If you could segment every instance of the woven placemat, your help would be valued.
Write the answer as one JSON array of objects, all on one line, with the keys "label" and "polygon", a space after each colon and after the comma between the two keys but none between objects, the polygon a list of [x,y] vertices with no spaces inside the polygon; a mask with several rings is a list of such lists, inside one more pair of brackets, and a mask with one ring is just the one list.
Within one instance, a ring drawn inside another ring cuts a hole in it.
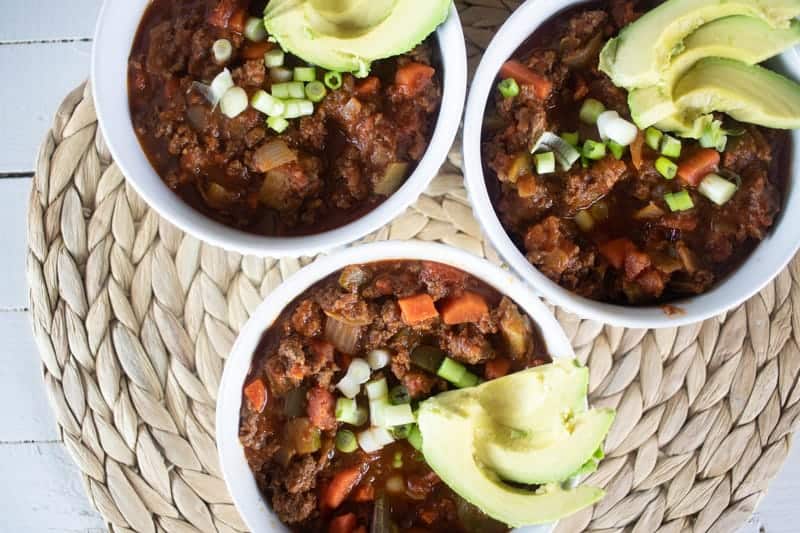
[{"label": "woven placemat", "polygon": [[[226,357],[240,328],[264,296],[309,259],[266,260],[222,251],[184,234],[154,213],[129,186],[112,160],[99,132],[89,87],[84,85],[65,97],[39,155],[29,209],[27,267],[35,338],[42,359],[45,384],[67,449],[80,468],[87,494],[113,531],[229,532],[246,530],[222,482],[214,440],[214,404]],[[558,532],[731,532],[747,520],[787,456],[793,430],[800,421],[800,259],[750,301],[720,317],[687,327],[653,331],[612,328],[555,310],[582,361],[590,366],[592,403],[618,408],[618,416],[607,441],[607,458],[587,482],[607,488],[605,500],[559,524]],[[498,263],[497,255],[483,241],[463,190],[458,149],[453,150],[449,162],[412,209],[366,240],[419,238],[459,246]],[[461,7],[472,65],[515,3],[495,0],[472,0]]]}]

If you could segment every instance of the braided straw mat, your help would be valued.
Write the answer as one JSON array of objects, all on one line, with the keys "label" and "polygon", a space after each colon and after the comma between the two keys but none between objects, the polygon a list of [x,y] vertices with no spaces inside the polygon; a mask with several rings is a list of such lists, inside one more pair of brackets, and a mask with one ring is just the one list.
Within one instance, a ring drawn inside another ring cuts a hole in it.
[{"label": "braided straw mat", "polygon": [[[87,494],[113,531],[229,532],[246,530],[222,482],[214,438],[214,406],[224,363],[236,335],[252,311],[270,291],[309,260],[244,257],[205,245],[159,218],[128,185],[111,158],[98,129],[89,86],[83,86],[66,96],[39,154],[29,210],[27,273],[30,286],[33,328],[43,364],[44,381],[67,449],[81,470]],[[558,532],[731,532],[746,521],[789,453],[792,431],[800,420],[800,260],[747,303],[721,317],[686,327],[654,331],[613,328],[555,310],[582,361],[590,366],[592,403],[618,408],[618,416],[607,440],[607,458],[587,482],[607,488],[605,500],[560,523]],[[459,246],[499,263],[472,216],[461,179],[459,150],[454,148],[449,161],[416,206],[366,240],[416,238]],[[494,0],[473,0],[461,6],[472,66],[513,5]]]}]

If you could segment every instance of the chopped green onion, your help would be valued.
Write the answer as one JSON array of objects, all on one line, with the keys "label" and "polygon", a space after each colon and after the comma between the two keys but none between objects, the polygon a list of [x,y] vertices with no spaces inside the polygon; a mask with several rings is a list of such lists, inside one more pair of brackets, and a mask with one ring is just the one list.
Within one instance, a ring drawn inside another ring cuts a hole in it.
[{"label": "chopped green onion", "polygon": [[598,142],[590,139],[585,141],[583,148],[583,156],[590,160],[598,160],[602,159],[607,155],[606,146],[604,143]]},{"label": "chopped green onion", "polygon": [[580,157],[580,152],[566,140],[551,132],[544,132],[537,141],[532,149],[531,153],[553,152],[560,168],[565,171],[568,171]]},{"label": "chopped green onion", "polygon": [[588,210],[582,210],[576,214],[574,219],[576,224],[582,231],[586,232],[590,232],[594,227],[595,223],[594,219],[591,214]]},{"label": "chopped green onion", "polygon": [[716,204],[722,206],[730,200],[736,192],[738,188],[736,184],[729,181],[718,175],[712,173],[704,178],[698,187],[698,192]]},{"label": "chopped green onion", "polygon": [[546,174],[555,172],[556,168],[556,158],[554,152],[544,152],[546,153],[535,154],[536,168],[538,174]]},{"label": "chopped green onion", "polygon": [[410,445],[414,448],[419,451],[423,448],[423,438],[418,426],[414,425],[409,434],[407,439]]},{"label": "chopped green onion", "polygon": [[284,118],[289,119],[313,115],[314,111],[314,107],[313,102],[306,100],[286,100],[286,109],[283,115]]},{"label": "chopped green onion", "polygon": [[406,387],[402,385],[398,385],[389,390],[389,400],[393,405],[397,405],[406,404],[410,403],[410,396],[408,391]]},{"label": "chopped green onion", "polygon": [[370,400],[369,405],[369,409],[370,425],[374,427],[386,427],[387,425],[385,413],[386,409],[390,405],[386,397],[375,400]]},{"label": "chopped green onion", "polygon": [[358,442],[354,432],[347,430],[340,430],[336,435],[335,440],[336,448],[343,453],[351,453],[358,449]]},{"label": "chopped green onion", "polygon": [[327,89],[325,88],[324,84],[318,81],[312,81],[306,85],[305,90],[306,97],[311,101],[316,103],[323,100],[327,93]]},{"label": "chopped green onion", "polygon": [[661,131],[653,127],[649,127],[645,132],[645,140],[647,145],[652,149],[656,151],[659,151],[663,134]]},{"label": "chopped green onion", "polygon": [[279,134],[284,132],[289,126],[289,122],[285,119],[281,117],[269,117],[267,120],[267,126],[274,131]]},{"label": "chopped green onion", "polygon": [[210,87],[210,96],[209,100],[213,106],[216,106],[224,95],[235,86],[231,73],[226,67],[212,80]]},{"label": "chopped green onion", "polygon": [[316,80],[316,69],[313,67],[294,67],[294,80],[301,82],[310,82]]},{"label": "chopped green onion", "polygon": [[335,410],[335,416],[337,421],[355,425],[358,420],[357,409],[357,405],[355,399],[343,398],[341,397],[337,399]]},{"label": "chopped green onion", "polygon": [[443,351],[437,347],[423,344],[418,346],[413,349],[410,357],[412,363],[419,367],[432,373],[436,373],[445,357],[445,355]]},{"label": "chopped green onion", "polygon": [[233,49],[231,42],[227,39],[219,39],[212,44],[212,52],[216,63],[221,64],[227,63],[231,57]]},{"label": "chopped green onion", "polygon": [[333,71],[329,71],[324,76],[324,82],[327,87],[332,90],[337,90],[341,88],[343,82],[341,73]]},{"label": "chopped green onion", "polygon": [[498,85],[499,91],[504,98],[512,98],[518,95],[520,91],[520,87],[514,78],[508,78],[501,81]]},{"label": "chopped green onion", "polygon": [[367,383],[365,387],[369,400],[379,400],[388,397],[388,388],[386,379],[382,376],[381,378],[373,380]]},{"label": "chopped green onion", "polygon": [[264,56],[264,61],[267,68],[274,68],[281,67],[284,65],[285,57],[285,53],[279,48],[278,48],[267,51]]},{"label": "chopped green onion", "polygon": [[392,428],[392,432],[396,439],[405,439],[409,436],[414,425],[413,423],[409,423]]},{"label": "chopped green onion", "polygon": [[608,144],[608,149],[617,160],[621,160],[625,151],[625,147],[610,139],[607,144]]},{"label": "chopped green onion", "polygon": [[367,408],[362,406],[358,406],[356,413],[356,418],[353,424],[355,426],[362,426],[368,421],[369,417],[369,412]]},{"label": "chopped green onion", "polygon": [[272,96],[263,90],[258,90],[251,98],[251,106],[257,110],[271,117],[275,117],[282,116],[286,110],[286,106],[284,102]]},{"label": "chopped green onion", "polygon": [[289,82],[273,84],[271,90],[273,96],[277,98],[284,99],[290,98],[301,99],[305,98],[305,87],[304,83],[295,81],[296,82]]},{"label": "chopped green onion", "polygon": [[718,120],[713,120],[699,140],[699,144],[704,148],[713,148],[720,152],[724,152],[727,146],[728,138],[725,131],[722,127],[722,122]]},{"label": "chopped green onion", "polygon": [[446,357],[441,364],[437,372],[438,376],[454,384],[462,380],[467,370],[465,366],[448,357]]},{"label": "chopped green onion", "polygon": [[582,168],[586,169],[589,168],[590,165],[590,161],[586,156],[582,155],[580,160]]},{"label": "chopped green onion", "polygon": [[270,78],[273,84],[279,83],[283,83],[288,82],[292,80],[293,75],[292,71],[286,68],[280,67],[274,67],[270,69]]},{"label": "chopped green onion", "polygon": [[459,381],[453,384],[459,389],[472,387],[478,385],[480,381],[479,377],[471,372],[467,371]]},{"label": "chopped green onion", "polygon": [[399,426],[415,422],[415,420],[410,404],[392,405],[387,403],[382,405],[382,424],[373,424],[389,427]]},{"label": "chopped green onion", "polygon": [[657,170],[662,176],[668,180],[673,180],[676,176],[678,171],[678,167],[675,163],[668,159],[664,157],[659,157],[655,162],[655,166]]},{"label": "chopped green onion", "polygon": [[664,199],[669,207],[674,212],[685,211],[693,208],[694,204],[687,190],[682,190],[676,193],[665,194]]},{"label": "chopped green onion", "polygon": [[249,103],[246,91],[240,87],[233,87],[224,94],[219,103],[221,112],[227,117],[232,119],[236,117],[246,110]]},{"label": "chopped green onion", "polygon": [[660,150],[663,155],[673,158],[677,158],[680,157],[682,149],[682,145],[681,141],[669,135],[664,135],[661,142]]},{"label": "chopped green onion", "polygon": [[582,105],[579,115],[581,121],[587,124],[593,125],[597,123],[598,117],[606,110],[605,105],[593,98],[587,98]]},{"label": "chopped green onion", "polygon": [[561,138],[569,144],[574,147],[578,147],[580,140],[579,136],[579,132],[569,132],[561,134]]},{"label": "chopped green onion", "polygon": [[255,17],[251,17],[247,19],[244,30],[244,34],[247,39],[254,42],[259,42],[264,41],[267,37],[267,32],[262,18]]},{"label": "chopped green onion", "polygon": [[403,459],[401,450],[394,453],[393,462],[393,466],[395,469],[399,469],[403,467]]}]

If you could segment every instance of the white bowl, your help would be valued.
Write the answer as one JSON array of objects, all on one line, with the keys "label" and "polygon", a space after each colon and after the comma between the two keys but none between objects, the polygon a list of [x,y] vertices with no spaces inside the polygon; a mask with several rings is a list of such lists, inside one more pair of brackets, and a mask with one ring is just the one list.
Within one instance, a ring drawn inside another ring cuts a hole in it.
[{"label": "white bowl", "polygon": [[[787,170],[788,181],[782,211],[767,238],[762,241],[744,263],[726,278],[720,281],[707,293],[670,303],[683,310],[684,314],[669,316],[658,306],[639,307],[615,305],[590,300],[563,288],[548,278],[532,265],[515,245],[500,222],[488,194],[482,163],[481,134],[486,106],[501,66],[542,24],[562,10],[585,3],[580,0],[528,0],[518,8],[497,33],[486,51],[474,77],[467,105],[463,138],[464,171],[470,198],[477,217],[490,240],[505,260],[526,280],[549,301],[582,317],[618,326],[637,328],[653,328],[674,327],[708,319],[740,304],[758,292],[786,266],[800,247],[800,232],[789,216],[800,209],[800,189],[792,182],[800,164],[800,154],[795,148],[791,155],[791,168]],[[796,78],[800,76],[800,64],[797,51],[793,50],[784,54],[777,62],[777,68]],[[800,146],[800,134],[796,131],[792,133],[792,147]]]},{"label": "white bowl", "polygon": [[[244,455],[243,448],[239,440],[239,424],[243,384],[249,372],[254,352],[263,334],[274,322],[285,307],[316,282],[347,265],[390,260],[431,260],[451,265],[472,275],[512,298],[537,324],[549,353],[554,357],[574,357],[574,352],[562,328],[548,309],[523,282],[514,275],[466,252],[444,245],[411,241],[389,241],[353,247],[320,259],[299,271],[272,292],[257,309],[241,331],[227,360],[218,395],[216,421],[216,438],[222,470],[230,493],[242,517],[250,530],[256,533],[288,531],[273,512],[259,490]],[[516,531],[528,533],[549,533],[555,525],[525,527]]]},{"label": "white bowl", "polygon": [[128,61],[135,33],[149,0],[105,0],[98,19],[93,48],[91,77],[98,120],[111,154],[122,172],[137,191],[159,214],[187,233],[214,245],[245,254],[276,257],[313,255],[354,241],[381,227],[403,212],[426,188],[446,158],[457,133],[463,109],[466,90],[466,51],[461,25],[454,6],[447,20],[436,32],[444,71],[443,94],[438,120],[426,153],[404,185],[383,203],[366,215],[344,226],[327,232],[294,238],[277,238],[254,235],[221,224],[196,211],[169,189],[153,169],[143,152],[133,128],[129,108],[127,83]]}]

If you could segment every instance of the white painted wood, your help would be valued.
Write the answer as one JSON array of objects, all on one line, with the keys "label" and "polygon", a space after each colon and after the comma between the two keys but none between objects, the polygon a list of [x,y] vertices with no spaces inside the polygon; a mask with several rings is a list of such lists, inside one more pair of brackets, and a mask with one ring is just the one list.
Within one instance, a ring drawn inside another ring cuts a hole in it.
[{"label": "white painted wood", "polygon": [[[21,310],[28,307],[28,293],[25,275],[25,261],[27,245],[26,228],[26,217],[28,200],[32,180],[28,178],[9,178],[0,180],[0,224],[7,229],[0,238],[0,297],[0,311],[7,310]],[[0,322],[0,331],[3,323]],[[4,437],[0,436],[0,442]]]},{"label": "white painted wood", "polygon": [[34,444],[0,444],[0,471],[4,480],[0,485],[0,529],[7,532],[24,533],[47,532],[66,532],[98,533],[105,531],[103,521],[88,501],[77,468],[61,443],[38,443]]},{"label": "white painted wood", "polygon": [[50,126],[55,112],[65,95],[88,77],[90,60],[91,42],[70,42],[66,43],[51,43],[0,45],[0,79],[4,81],[0,86],[0,146],[4,147],[0,153],[0,173],[19,172],[33,172],[36,153],[43,137]]},{"label": "white painted wood", "polygon": [[0,312],[0,337],[2,344],[2,360],[0,367],[0,442],[45,441],[53,441],[59,438],[56,423],[47,398],[42,378],[41,365],[31,331],[29,312]]},{"label": "white painted wood", "polygon": [[[800,529],[800,462],[800,443],[795,442],[788,459],[782,470],[770,485],[768,494],[761,502],[754,517],[764,533],[797,533]],[[757,529],[752,533],[758,533]]]},{"label": "white painted wood", "polygon": [[3,3],[3,15],[0,19],[0,42],[34,41],[89,38],[93,35],[94,24],[103,0],[8,0]]}]

